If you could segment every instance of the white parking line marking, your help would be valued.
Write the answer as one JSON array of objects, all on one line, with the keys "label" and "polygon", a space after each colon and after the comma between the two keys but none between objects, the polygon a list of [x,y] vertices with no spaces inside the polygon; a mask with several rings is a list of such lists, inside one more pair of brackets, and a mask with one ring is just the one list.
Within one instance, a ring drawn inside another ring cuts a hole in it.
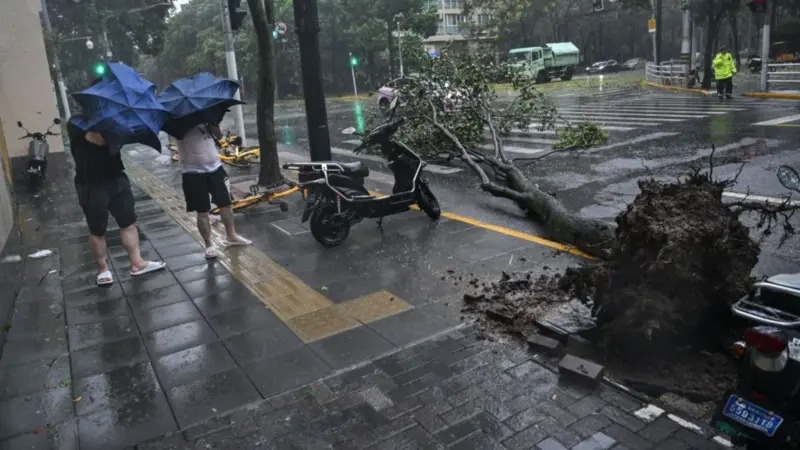
[{"label": "white parking line marking", "polygon": [[794,114],[796,115],[791,115],[765,121],[754,123],[751,125],[756,126],[773,126],[796,121],[800,120],[800,114]]},{"label": "white parking line marking", "polygon": [[[771,204],[783,204],[786,200],[786,198],[770,197],[765,196],[749,195],[740,193],[732,192],[723,192],[723,196],[732,198],[741,199],[746,199],[750,201],[757,202],[761,202]],[[795,200],[791,200],[788,205],[800,205],[800,201]]]}]

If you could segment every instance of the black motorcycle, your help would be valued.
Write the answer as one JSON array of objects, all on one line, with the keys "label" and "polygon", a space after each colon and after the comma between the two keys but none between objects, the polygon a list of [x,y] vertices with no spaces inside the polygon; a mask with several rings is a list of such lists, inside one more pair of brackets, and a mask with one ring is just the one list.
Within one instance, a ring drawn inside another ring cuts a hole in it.
[{"label": "black motorcycle", "polygon": [[[744,332],[745,341],[737,344],[742,362],[736,387],[728,393],[712,419],[712,425],[730,436],[734,444],[743,445],[749,450],[774,449],[800,449],[800,274],[780,274],[759,282],[755,283],[750,293],[732,306],[732,313],[758,325]],[[782,166],[778,171],[778,178],[786,188],[800,192],[800,176],[792,167]]]},{"label": "black motorcycle", "polygon": [[[406,119],[393,120],[393,113],[387,121],[363,136],[362,144],[353,151],[357,153],[369,147],[379,147],[395,178],[392,195],[373,195],[365,188],[365,180],[369,175],[369,169],[360,162],[347,163],[339,162],[306,162],[285,164],[284,169],[298,171],[298,179],[306,201],[302,222],[310,221],[310,232],[318,242],[327,247],[333,247],[341,244],[349,237],[350,228],[365,218],[376,218],[381,225],[383,217],[407,211],[416,203],[432,220],[438,220],[441,214],[440,207],[427,182],[421,175],[425,162],[404,144],[392,139]],[[354,128],[347,128],[343,134],[358,134]],[[391,108],[396,108],[397,101],[393,100]]]},{"label": "black motorcycle", "polygon": [[26,177],[31,187],[35,190],[41,187],[46,177],[47,162],[49,154],[49,144],[47,141],[47,136],[58,136],[58,134],[50,131],[52,127],[61,124],[61,120],[56,117],[51,125],[47,128],[45,132],[31,132],[25,128],[22,122],[18,121],[17,126],[25,131],[25,135],[19,138],[19,140],[30,139],[28,146],[28,162],[26,170]]}]

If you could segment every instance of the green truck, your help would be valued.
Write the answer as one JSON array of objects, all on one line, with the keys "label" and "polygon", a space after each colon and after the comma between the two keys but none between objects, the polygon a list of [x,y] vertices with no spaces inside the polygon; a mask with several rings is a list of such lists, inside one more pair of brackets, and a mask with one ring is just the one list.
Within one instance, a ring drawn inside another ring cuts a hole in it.
[{"label": "green truck", "polygon": [[543,46],[511,49],[509,53],[509,63],[527,77],[535,79],[536,83],[546,83],[555,78],[559,78],[564,81],[570,81],[575,73],[580,57],[579,49],[571,42],[548,43]]}]

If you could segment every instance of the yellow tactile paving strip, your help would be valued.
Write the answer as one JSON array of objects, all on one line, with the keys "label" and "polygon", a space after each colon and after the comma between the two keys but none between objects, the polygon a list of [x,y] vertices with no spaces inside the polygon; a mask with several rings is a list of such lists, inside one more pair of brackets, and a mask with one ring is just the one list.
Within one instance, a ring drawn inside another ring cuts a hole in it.
[{"label": "yellow tactile paving strip", "polygon": [[[386,291],[381,291],[341,303],[336,304],[306,284],[300,279],[253,246],[228,249],[220,253],[218,261],[252,292],[304,342],[313,342],[413,308],[410,304]],[[198,242],[203,242],[197,230],[195,216],[186,212],[183,195],[124,155],[128,176],[157,203]],[[223,249],[224,235],[215,225],[212,239]]]}]

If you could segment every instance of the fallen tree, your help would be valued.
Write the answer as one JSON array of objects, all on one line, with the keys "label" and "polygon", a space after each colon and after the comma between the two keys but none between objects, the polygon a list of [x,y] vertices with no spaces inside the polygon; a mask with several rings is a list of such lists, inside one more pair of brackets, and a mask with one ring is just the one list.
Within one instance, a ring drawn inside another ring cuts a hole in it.
[{"label": "fallen tree", "polygon": [[[534,163],[551,154],[578,150],[606,142],[607,135],[591,123],[572,124],[559,117],[556,110],[534,86],[535,82],[508,65],[495,64],[489,56],[477,54],[451,54],[445,51],[440,58],[431,58],[402,90],[401,98],[408,125],[402,128],[400,138],[422,152],[424,159],[450,162],[454,160],[462,162],[478,177],[480,188],[491,195],[511,200],[533,219],[542,224],[553,239],[569,244],[593,256],[606,258],[614,244],[613,226],[609,223],[581,217],[567,210],[556,197],[529,180],[519,166]],[[527,130],[534,127],[543,130],[554,130],[559,140],[551,152],[532,158],[510,159],[504,150],[503,138],[516,129]],[[500,97],[491,82],[496,79],[511,79],[515,94],[512,99]],[[487,139],[492,143],[488,147],[484,145]]]}]

